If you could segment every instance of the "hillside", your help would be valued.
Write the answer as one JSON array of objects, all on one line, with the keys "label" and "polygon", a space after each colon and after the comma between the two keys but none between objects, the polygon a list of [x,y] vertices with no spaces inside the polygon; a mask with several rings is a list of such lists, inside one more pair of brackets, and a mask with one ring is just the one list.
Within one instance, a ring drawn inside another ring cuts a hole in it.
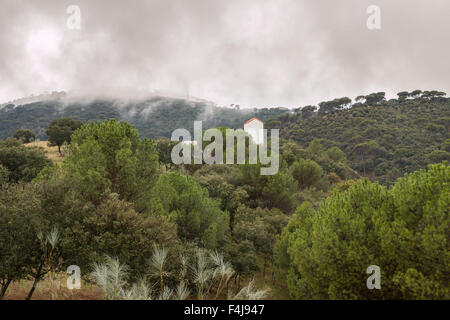
[{"label": "hillside", "polygon": [[329,147],[338,146],[346,155],[352,168],[356,170],[363,175],[382,182],[390,182],[408,172],[412,172],[419,169],[426,168],[427,164],[450,160],[450,142],[449,138],[450,116],[450,99],[441,97],[428,97],[424,94],[415,95],[412,99],[394,99],[386,101],[382,92],[380,97],[371,102],[376,93],[366,97],[357,97],[363,100],[367,98],[365,103],[348,104],[348,98],[336,99],[332,101],[321,103],[319,107],[310,106],[295,110],[295,114],[283,114],[265,123],[272,128],[279,128],[281,137],[296,142],[305,148],[315,139],[319,139],[322,145]]},{"label": "hillside", "polygon": [[7,105],[0,109],[0,138],[4,139],[13,135],[15,131],[22,128],[31,129],[39,139],[46,139],[45,132],[51,120],[57,118],[70,117],[84,122],[110,119],[123,120],[129,122],[137,128],[142,136],[150,138],[165,137],[170,137],[172,131],[178,128],[184,128],[192,130],[194,120],[204,120],[203,127],[208,128],[220,126],[225,126],[231,128],[242,128],[243,123],[251,117],[257,117],[263,120],[288,112],[288,109],[281,108],[247,109],[242,109],[219,107],[210,102],[199,100],[191,100],[161,97],[154,97],[140,101],[99,100],[84,102],[72,102],[59,99],[42,101],[16,106],[12,104]]},{"label": "hillside", "polygon": [[135,126],[142,136],[151,138],[170,137],[172,131],[178,128],[185,128],[191,131],[195,120],[203,120],[204,129],[221,126],[232,128],[241,128],[243,123],[251,117],[255,116],[265,121],[267,128],[278,128],[283,139],[296,141],[301,147],[306,148],[314,139],[318,139],[325,148],[338,147],[346,154],[350,166],[362,175],[384,183],[390,183],[405,173],[425,168],[428,164],[450,159],[449,129],[450,125],[450,99],[442,97],[445,93],[435,91],[416,91],[411,93],[403,92],[399,94],[399,98],[386,101],[382,92],[358,97],[353,105],[348,97],[320,103],[318,107],[310,106],[299,108],[292,112],[285,108],[243,109],[219,107],[210,102],[202,100],[156,97],[138,101],[100,100],[70,102],[70,100],[56,99],[15,106],[11,104],[0,108],[0,138],[10,137],[20,128],[32,129],[39,139],[46,139],[45,132],[51,120],[56,118],[71,117],[85,122],[109,119],[123,120]]},{"label": "hillside", "polygon": [[[261,164],[225,165],[175,165],[169,156],[172,142],[162,138],[155,143],[140,139],[139,131],[129,123],[110,120],[83,125],[72,134],[68,151],[63,158],[43,140],[23,145],[20,139],[0,140],[0,248],[0,299],[39,298],[66,299],[68,292],[54,282],[73,264],[84,270],[90,285],[70,299],[156,299],[166,292],[167,299],[213,299],[240,298],[240,292],[253,292],[242,298],[347,299],[448,299],[448,213],[450,166],[444,162],[393,180],[398,173],[426,163],[448,158],[448,99],[413,99],[401,101],[348,104],[349,98],[320,103],[318,113],[311,107],[300,108],[292,115],[280,115],[265,122],[271,127],[280,128],[283,136],[291,141],[281,140],[280,151],[283,161],[274,175],[261,175]],[[161,116],[168,125],[185,122],[192,114],[186,106],[170,106],[159,113],[152,112],[151,122]],[[374,293],[367,290],[367,269],[374,261],[389,268],[383,270],[383,289]],[[183,287],[185,283],[196,284],[199,272],[211,275],[202,281],[212,290],[205,292],[197,286]],[[143,109],[134,103],[135,110],[127,115],[132,119],[143,117]],[[352,166],[364,175],[392,186],[388,187],[362,179]],[[108,279],[122,279],[115,288]],[[72,106],[73,110],[82,113],[84,106]],[[317,276],[317,270],[330,276],[325,279]],[[39,275],[34,272],[45,263],[46,267]],[[50,158],[63,164],[51,166]],[[94,111],[104,110],[98,104]],[[72,127],[64,120],[63,127]],[[145,294],[135,291],[138,286]]]}]

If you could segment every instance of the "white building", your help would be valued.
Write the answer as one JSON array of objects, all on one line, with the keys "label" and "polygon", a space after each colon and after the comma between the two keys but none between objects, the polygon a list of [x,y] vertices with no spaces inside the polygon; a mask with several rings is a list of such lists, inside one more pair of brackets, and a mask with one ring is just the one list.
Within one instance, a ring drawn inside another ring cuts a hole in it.
[{"label": "white building", "polygon": [[262,121],[255,117],[251,119],[244,123],[244,131],[250,135],[255,143],[259,145],[265,144],[264,143],[264,135],[263,128],[264,130],[264,125]]}]

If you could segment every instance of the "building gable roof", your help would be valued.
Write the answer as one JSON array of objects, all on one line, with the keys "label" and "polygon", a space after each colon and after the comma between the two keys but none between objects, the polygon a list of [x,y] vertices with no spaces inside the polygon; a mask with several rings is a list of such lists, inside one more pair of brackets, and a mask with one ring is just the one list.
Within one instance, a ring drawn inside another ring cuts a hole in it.
[{"label": "building gable roof", "polygon": [[264,122],[259,119],[255,117],[253,118],[252,118],[244,123],[245,126],[247,124],[254,121],[258,121],[262,123]]}]

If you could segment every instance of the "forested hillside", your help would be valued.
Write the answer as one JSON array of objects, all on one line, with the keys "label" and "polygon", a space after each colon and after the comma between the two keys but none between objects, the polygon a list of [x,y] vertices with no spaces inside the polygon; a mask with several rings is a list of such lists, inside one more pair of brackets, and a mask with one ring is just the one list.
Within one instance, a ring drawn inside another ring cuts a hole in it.
[{"label": "forested hillside", "polygon": [[[88,123],[83,105],[72,105],[60,110],[60,102],[37,104],[44,108],[75,113],[78,120],[67,118],[52,118],[47,129],[49,146],[58,146],[57,159],[48,159],[48,151],[29,142],[35,138],[32,132],[21,130],[0,143],[0,299],[42,297],[38,288],[46,281],[50,281],[48,295],[53,299],[63,292],[52,283],[55,274],[64,274],[68,266],[75,265],[80,268],[83,281],[98,289],[92,298],[117,299],[284,299],[288,297],[296,299],[449,299],[449,165],[450,141],[448,136],[450,100],[437,93],[419,93],[400,93],[398,100],[385,101],[383,92],[359,98],[355,105],[347,98],[320,103],[318,108],[308,106],[266,121],[269,127],[281,129],[279,170],[273,175],[260,175],[264,162],[236,164],[175,164],[171,156],[175,142],[168,139],[144,139],[136,127],[125,121],[108,120]],[[175,100],[167,108],[154,106],[149,121],[141,123],[150,132],[169,130],[166,126],[189,128],[188,122],[201,118],[232,124],[238,115],[251,116],[238,110],[226,109],[218,113],[224,118],[212,118],[202,109],[206,105],[187,105]],[[91,116],[108,118],[111,111],[123,113],[124,108],[96,101]],[[369,290],[367,268],[373,265],[381,268],[382,290]],[[143,105],[131,104],[136,111],[128,112],[128,119],[138,122],[146,109]],[[0,111],[10,115],[23,113],[32,119],[27,110],[28,106]],[[269,109],[256,114],[262,118],[284,110]],[[48,115],[37,121],[46,122]],[[205,140],[202,148],[210,148]]]},{"label": "forested hillside", "polygon": [[305,147],[315,139],[319,139],[320,143],[329,148],[335,146],[339,147],[347,156],[350,166],[364,176],[369,177],[384,183],[391,182],[405,173],[424,168],[431,163],[435,163],[450,159],[450,142],[449,138],[450,116],[450,98],[443,98],[443,93],[437,91],[423,92],[418,90],[411,93],[403,92],[399,93],[399,99],[385,100],[384,93],[377,93],[357,98],[357,103],[352,104],[348,97],[320,103],[319,106],[308,106],[296,109],[294,114],[283,114],[265,123],[271,128],[279,128],[281,137],[294,141]]},{"label": "forested hillside", "polygon": [[153,97],[153,98],[140,101],[99,100],[80,102],[67,102],[62,100],[48,101],[41,101],[17,106],[10,104],[0,108],[0,138],[4,139],[12,136],[19,129],[31,129],[39,139],[46,139],[45,131],[53,118],[74,118],[84,122],[109,119],[124,120],[134,125],[143,137],[151,138],[170,137],[172,131],[178,128],[184,128],[192,130],[194,120],[203,120],[204,129],[220,126],[225,126],[231,128],[242,128],[245,121],[255,116],[263,120],[288,112],[288,109],[280,108],[246,109],[219,107],[210,102],[199,100],[190,100],[161,97]]}]

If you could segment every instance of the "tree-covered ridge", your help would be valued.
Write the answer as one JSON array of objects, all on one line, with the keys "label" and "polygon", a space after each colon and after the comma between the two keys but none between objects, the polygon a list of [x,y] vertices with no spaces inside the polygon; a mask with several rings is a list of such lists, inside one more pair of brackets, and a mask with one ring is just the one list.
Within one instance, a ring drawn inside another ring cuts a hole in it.
[{"label": "tree-covered ridge", "polygon": [[11,104],[0,108],[0,138],[4,139],[12,136],[18,129],[29,129],[34,132],[39,139],[47,139],[46,131],[51,121],[58,118],[71,118],[80,120],[84,123],[92,121],[113,119],[126,121],[135,126],[143,137],[151,138],[166,137],[170,138],[172,131],[178,128],[184,128],[192,130],[194,120],[202,120],[205,129],[220,126],[225,126],[231,128],[242,128],[245,121],[255,116],[263,120],[288,112],[288,109],[280,108],[246,109],[219,107],[209,102],[161,97],[154,97],[140,101],[99,100],[82,102],[65,102],[61,100],[36,102],[24,105],[15,106]]},{"label": "tree-covered ridge", "polygon": [[449,138],[450,116],[450,99],[442,97],[443,93],[424,92],[418,90],[411,93],[399,93],[399,99],[384,100],[384,93],[379,93],[358,97],[357,101],[363,101],[352,104],[348,98],[337,99],[319,104],[319,108],[314,106],[303,107],[295,110],[294,114],[283,114],[267,122],[267,126],[273,128],[279,128],[281,136],[286,139],[292,139],[304,147],[315,139],[319,139],[322,144],[328,147],[337,146],[346,154],[351,167],[363,175],[377,180],[383,183],[391,182],[405,173],[425,168],[428,164],[450,159],[450,142]]}]

